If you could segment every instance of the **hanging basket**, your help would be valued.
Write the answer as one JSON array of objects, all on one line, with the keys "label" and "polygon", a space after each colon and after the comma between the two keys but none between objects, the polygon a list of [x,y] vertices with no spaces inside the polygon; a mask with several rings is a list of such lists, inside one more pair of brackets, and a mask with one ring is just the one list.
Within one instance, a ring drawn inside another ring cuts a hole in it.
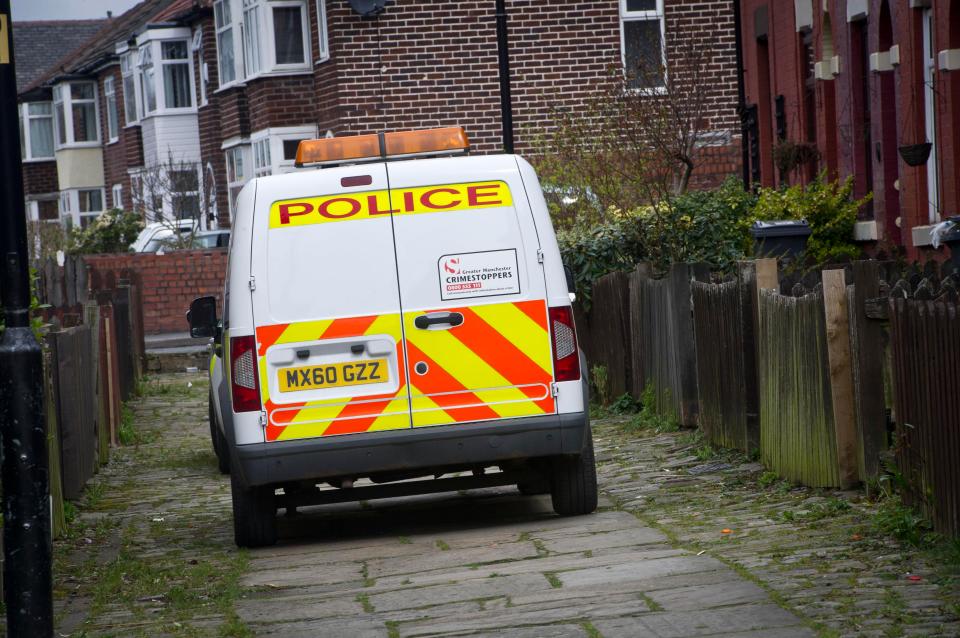
[{"label": "hanging basket", "polygon": [[912,167],[916,167],[924,165],[927,161],[930,155],[932,148],[932,143],[926,142],[923,143],[899,146],[899,153],[906,164]]}]

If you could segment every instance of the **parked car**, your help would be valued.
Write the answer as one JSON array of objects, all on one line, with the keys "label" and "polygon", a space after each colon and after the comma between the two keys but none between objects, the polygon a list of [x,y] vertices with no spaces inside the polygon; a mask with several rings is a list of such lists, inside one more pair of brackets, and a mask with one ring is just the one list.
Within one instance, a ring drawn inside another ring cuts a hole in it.
[{"label": "parked car", "polygon": [[[526,494],[551,493],[554,511],[562,515],[590,514],[597,506],[597,488],[584,362],[578,348],[568,285],[547,206],[534,169],[517,155],[450,156],[469,147],[463,129],[445,129],[303,142],[296,163],[320,163],[323,169],[254,179],[238,195],[221,322],[214,296],[195,299],[187,316],[193,337],[214,338],[209,402],[212,442],[222,470],[231,475],[235,542],[240,546],[263,546],[276,542],[276,511],[306,505],[510,485]],[[382,485],[354,486],[363,478]]]},{"label": "parked car", "polygon": [[178,234],[197,232],[199,225],[195,219],[182,219],[175,222],[173,221],[155,222],[147,224],[130,247],[133,252],[155,252],[161,248],[165,239],[171,238]]},{"label": "parked car", "polygon": [[228,247],[230,239],[230,230],[214,230],[212,231],[202,231],[195,234],[193,238],[193,248],[224,248]]}]

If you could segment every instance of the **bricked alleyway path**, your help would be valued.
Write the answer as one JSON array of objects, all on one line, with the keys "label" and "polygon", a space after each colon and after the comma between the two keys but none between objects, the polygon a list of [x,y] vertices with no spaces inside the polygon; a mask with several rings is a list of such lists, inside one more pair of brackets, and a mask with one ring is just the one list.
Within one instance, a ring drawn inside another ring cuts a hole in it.
[{"label": "bricked alleyway path", "polygon": [[[378,637],[437,636],[578,638],[731,636],[787,638],[822,635],[957,635],[953,590],[937,583],[931,570],[889,544],[869,565],[846,540],[859,507],[837,508],[839,524],[807,515],[823,495],[756,485],[757,468],[742,462],[700,461],[688,434],[639,435],[622,433],[616,421],[596,425],[603,494],[600,511],[592,516],[562,519],[552,514],[548,497],[524,497],[507,488],[308,509],[301,517],[281,520],[281,541],[276,547],[242,553],[233,547],[228,480],[216,472],[206,425],[206,381],[197,375],[165,375],[151,382],[144,397],[132,406],[140,444],[120,450],[91,484],[69,538],[56,544],[56,590],[59,633],[74,636],[229,636]],[[906,569],[925,574],[918,583],[904,579]]]}]

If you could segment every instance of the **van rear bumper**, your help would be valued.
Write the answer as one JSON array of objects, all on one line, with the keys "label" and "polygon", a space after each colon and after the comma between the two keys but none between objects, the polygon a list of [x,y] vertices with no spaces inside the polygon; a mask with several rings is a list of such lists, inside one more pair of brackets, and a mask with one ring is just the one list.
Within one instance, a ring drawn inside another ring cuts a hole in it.
[{"label": "van rear bumper", "polygon": [[234,446],[232,469],[246,486],[254,486],[339,477],[362,477],[377,473],[461,466],[579,453],[583,449],[585,432],[588,428],[588,415],[583,412],[503,420],[335,436],[322,439],[312,439]]}]

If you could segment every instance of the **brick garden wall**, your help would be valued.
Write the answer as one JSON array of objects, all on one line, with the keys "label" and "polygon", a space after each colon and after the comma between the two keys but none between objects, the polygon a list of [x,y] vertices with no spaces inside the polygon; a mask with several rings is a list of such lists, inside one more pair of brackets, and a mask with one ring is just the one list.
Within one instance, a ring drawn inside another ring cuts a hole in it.
[{"label": "brick garden wall", "polygon": [[227,249],[214,250],[176,251],[161,255],[153,254],[113,254],[85,256],[84,260],[88,269],[88,279],[91,289],[111,288],[119,278],[129,278],[131,272],[139,273],[142,283],[144,330],[147,335],[168,332],[186,332],[188,328],[184,315],[193,299],[204,295],[222,296],[227,263]]}]

